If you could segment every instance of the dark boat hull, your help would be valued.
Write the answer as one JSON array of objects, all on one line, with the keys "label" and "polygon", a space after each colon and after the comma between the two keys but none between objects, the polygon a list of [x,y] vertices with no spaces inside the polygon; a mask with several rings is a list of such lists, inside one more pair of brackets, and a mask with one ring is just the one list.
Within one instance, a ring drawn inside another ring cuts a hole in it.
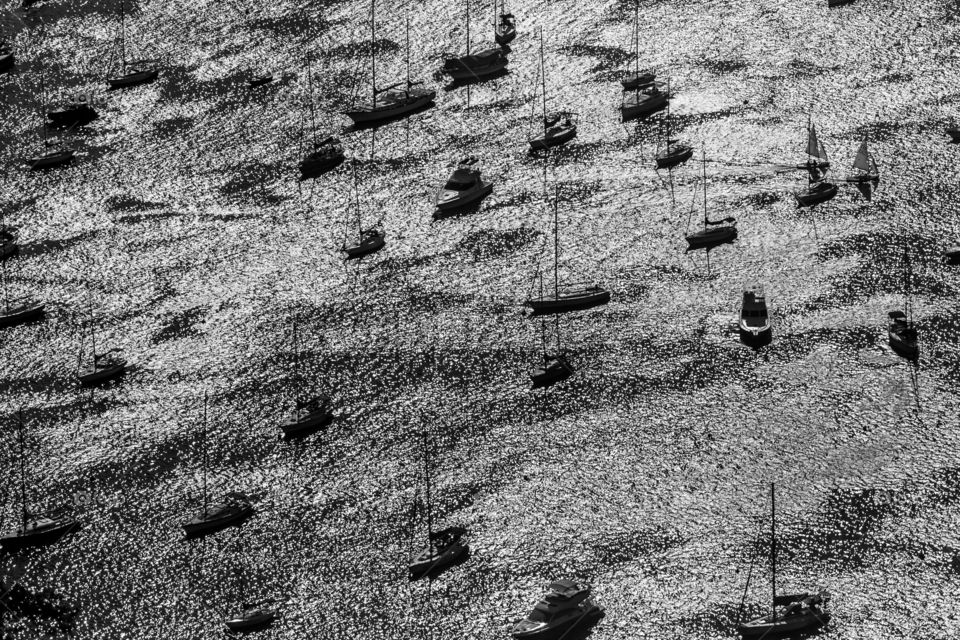
[{"label": "dark boat hull", "polygon": [[951,265],[960,265],[960,247],[954,247],[949,249],[943,253],[941,259],[944,264]]},{"label": "dark boat hull", "polygon": [[47,116],[54,126],[59,127],[64,127],[81,126],[97,119],[99,115],[93,108],[89,107],[75,109],[67,109],[56,111],[48,112]]},{"label": "dark boat hull", "polygon": [[389,120],[403,116],[418,110],[433,102],[436,94],[433,90],[421,96],[388,107],[365,109],[345,112],[346,115],[352,119],[355,124],[365,124]]},{"label": "dark boat hull", "polygon": [[807,191],[794,193],[799,207],[806,207],[825,202],[833,198],[837,193],[837,186],[832,183],[821,183],[823,186],[819,188],[808,189]]},{"label": "dark boat hull", "polygon": [[556,623],[541,629],[525,631],[515,629],[511,631],[511,636],[517,640],[557,640],[561,638],[578,637],[580,636],[570,634],[577,628],[587,628],[605,616],[603,609],[589,602],[582,604],[574,609],[569,616],[565,617]]},{"label": "dark boat hull", "polygon": [[148,70],[146,71],[141,71],[114,78],[107,79],[110,89],[115,90],[129,88],[153,82],[159,76],[159,71],[155,70]]},{"label": "dark boat hull", "polygon": [[532,299],[525,302],[525,306],[531,307],[532,315],[551,315],[587,309],[606,304],[611,300],[610,291],[600,290],[590,294],[552,299]]},{"label": "dark boat hull", "polygon": [[5,260],[18,252],[18,245],[16,239],[8,238],[0,243],[0,260]]},{"label": "dark boat hull", "polygon": [[231,526],[240,524],[252,515],[253,512],[252,507],[237,507],[230,513],[221,517],[204,520],[193,520],[182,525],[186,537],[191,539],[201,537],[215,533]]},{"label": "dark boat hull", "polygon": [[664,109],[667,105],[667,94],[661,93],[635,104],[628,104],[626,103],[621,106],[621,118],[624,122],[648,116]]},{"label": "dark boat hull", "polygon": [[436,208],[438,212],[447,212],[454,211],[468,207],[478,202],[487,196],[492,192],[493,184],[488,182],[464,197],[454,199],[442,202],[438,200],[436,204]]},{"label": "dark boat hull", "polygon": [[75,158],[73,151],[68,150],[64,151],[56,152],[25,160],[25,162],[31,170],[45,170],[65,166],[73,161]]},{"label": "dark boat hull", "polygon": [[458,541],[448,547],[438,554],[422,553],[409,564],[409,577],[411,581],[430,576],[435,576],[448,568],[465,560],[469,554],[469,546]]},{"label": "dark boat hull", "polygon": [[797,633],[814,631],[827,624],[831,617],[829,613],[823,612],[808,612],[806,613],[770,621],[769,618],[763,618],[739,625],[738,630],[743,638],[772,638]]},{"label": "dark boat hull", "polygon": [[950,137],[952,142],[956,143],[960,143],[960,128],[948,128],[946,132]]},{"label": "dark boat hull", "polygon": [[249,88],[254,88],[266,85],[272,83],[274,79],[273,75],[268,75],[264,76],[260,76],[249,79],[247,82]]},{"label": "dark boat hull", "polygon": [[237,633],[243,633],[262,629],[268,626],[274,621],[276,614],[274,611],[261,611],[254,615],[247,616],[241,615],[225,621],[225,625],[230,632]]},{"label": "dark boat hull", "polygon": [[538,151],[547,150],[551,148],[565,144],[577,136],[577,126],[571,126],[556,135],[549,136],[545,135],[533,139],[528,142],[532,151]]},{"label": "dark boat hull", "polygon": [[685,238],[688,243],[688,247],[687,251],[701,249],[710,249],[714,247],[729,243],[736,239],[737,235],[736,227],[721,227],[721,228],[702,231],[689,235]]},{"label": "dark boat hull", "polygon": [[620,81],[622,86],[625,91],[631,91],[650,86],[655,82],[656,78],[655,74],[651,73],[640,73],[642,74],[629,76]]},{"label": "dark boat hull", "polygon": [[685,162],[691,158],[693,153],[693,149],[684,145],[675,147],[668,152],[664,152],[656,155],[656,164],[657,168],[670,168],[676,166]]},{"label": "dark boat hull", "polygon": [[346,247],[344,250],[347,255],[347,259],[357,259],[374,253],[385,247],[385,240],[384,236],[380,235],[376,239],[365,242],[353,247]]},{"label": "dark boat hull", "polygon": [[57,542],[65,536],[79,529],[80,523],[74,520],[66,520],[56,526],[34,533],[23,534],[18,532],[0,537],[0,547],[9,552],[19,551],[24,549],[49,546]]},{"label": "dark boat hull", "polygon": [[126,370],[126,360],[121,360],[108,366],[102,367],[97,366],[88,368],[78,374],[78,380],[82,386],[93,386],[104,383],[110,380],[121,376]]},{"label": "dark boat hull", "polygon": [[344,162],[345,156],[341,155],[329,158],[317,159],[307,159],[301,162],[299,166],[301,174],[301,179],[316,178],[334,169]]},{"label": "dark boat hull", "polygon": [[517,32],[513,26],[509,28],[505,29],[496,28],[495,33],[495,42],[502,47],[508,45],[516,38]]},{"label": "dark boat hull", "polygon": [[739,336],[742,343],[747,346],[752,347],[759,347],[768,345],[772,340],[772,328],[768,326],[767,328],[759,331],[747,330],[741,326],[739,329]]},{"label": "dark boat hull", "polygon": [[444,72],[448,75],[455,81],[471,81],[483,79],[501,72],[507,67],[508,61],[505,57],[491,64],[473,67],[461,64],[458,66],[449,66],[444,68]]},{"label": "dark boat hull", "polygon": [[329,424],[333,418],[332,412],[328,411],[315,411],[301,417],[294,415],[289,416],[280,423],[280,427],[283,433],[284,437],[290,438],[311,433]]},{"label": "dark boat hull", "polygon": [[10,53],[5,54],[0,54],[0,72],[6,72],[12,70],[15,64],[15,59],[14,54]]},{"label": "dark boat hull", "polygon": [[532,389],[544,388],[566,379],[573,375],[574,371],[572,367],[566,363],[561,364],[554,362],[549,366],[536,369],[529,375],[532,385]]},{"label": "dark boat hull", "polygon": [[10,327],[41,319],[45,312],[45,304],[39,303],[37,304],[25,305],[7,312],[0,312],[0,327]]},{"label": "dark boat hull", "polygon": [[896,332],[892,330],[888,330],[888,339],[890,347],[900,356],[908,360],[916,360],[919,356],[919,347],[916,339],[905,339]]}]

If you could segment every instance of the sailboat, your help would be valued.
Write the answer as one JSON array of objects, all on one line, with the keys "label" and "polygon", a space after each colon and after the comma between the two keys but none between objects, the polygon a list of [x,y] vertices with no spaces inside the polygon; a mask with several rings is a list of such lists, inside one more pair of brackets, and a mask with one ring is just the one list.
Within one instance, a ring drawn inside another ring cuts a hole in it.
[{"label": "sailboat", "polygon": [[523,304],[532,309],[532,315],[558,314],[578,310],[582,310],[609,303],[611,296],[609,291],[596,284],[580,284],[568,285],[561,289],[559,285],[559,229],[558,222],[559,186],[555,191],[554,214],[554,287],[553,294],[539,299],[529,299]]},{"label": "sailboat", "polygon": [[653,83],[637,87],[633,90],[624,92],[620,109],[621,113],[621,121],[625,122],[640,118],[646,117],[663,109],[668,105],[669,93],[661,90],[661,85]]},{"label": "sailboat", "polygon": [[918,334],[913,318],[913,308],[911,292],[912,274],[909,256],[905,254],[905,292],[904,310],[894,310],[889,312],[888,339],[891,348],[899,355],[909,360],[915,360],[919,357]]},{"label": "sailboat", "polygon": [[275,609],[264,607],[264,603],[247,602],[244,595],[245,585],[244,574],[242,570],[238,572],[238,600],[240,604],[240,611],[223,622],[229,631],[235,633],[243,633],[262,629],[270,625],[276,617],[277,613]]},{"label": "sailboat", "polygon": [[[64,166],[72,162],[76,158],[73,150],[61,146],[61,147],[34,157],[24,159],[25,164],[32,170],[44,170]],[[42,142],[44,149],[53,145],[49,140],[49,134],[47,124],[43,113],[45,105],[45,89],[43,68],[41,65],[40,76],[40,106],[42,125]]]},{"label": "sailboat", "polygon": [[[92,386],[104,383],[120,376],[127,370],[127,360],[115,354],[122,350],[115,348],[102,353],[97,353],[96,328],[95,318],[91,323],[92,353],[92,362],[87,366],[81,369],[78,362],[77,378],[82,386]],[[83,349],[81,345],[81,352],[79,358],[82,362]]]},{"label": "sailboat", "polygon": [[331,135],[322,134],[318,136],[317,131],[313,90],[311,60],[309,50],[306,55],[308,86],[308,97],[312,134],[313,150],[298,163],[301,174],[300,180],[314,178],[335,168],[341,164],[345,158],[343,147],[339,139]]},{"label": "sailboat", "polygon": [[709,251],[713,248],[734,241],[737,236],[737,219],[732,216],[728,216],[719,220],[711,220],[707,215],[707,152],[704,148],[703,153],[703,230],[692,233],[686,237],[687,245],[687,251],[695,251],[700,248]]},{"label": "sailboat", "polygon": [[25,469],[26,463],[26,453],[24,435],[24,421],[21,410],[18,416],[18,436],[20,452],[19,459],[21,506],[20,526],[13,531],[5,534],[0,538],[0,547],[9,552],[54,544],[70,533],[78,529],[80,525],[77,520],[70,518],[58,518],[36,517],[31,515],[28,510],[28,501],[26,475]]},{"label": "sailboat", "polygon": [[205,392],[204,397],[203,419],[201,431],[202,469],[202,492],[203,508],[200,513],[181,525],[188,539],[202,537],[219,531],[229,526],[241,523],[253,514],[253,508],[246,495],[236,492],[231,492],[226,494],[219,503],[209,504],[207,485],[207,453],[206,449],[207,421],[207,396]]},{"label": "sailboat", "polygon": [[432,103],[437,94],[433,89],[415,87],[423,82],[411,82],[409,56],[410,51],[409,32],[409,19],[406,24],[406,63],[407,75],[405,83],[397,83],[381,89],[377,89],[376,74],[376,37],[375,2],[371,0],[371,57],[372,95],[371,102],[364,104],[353,110],[345,112],[356,124],[364,124],[378,122],[403,116]]},{"label": "sailboat", "polygon": [[[693,151],[692,146],[685,144],[671,138],[670,125],[670,105],[668,100],[666,108],[665,126],[666,130],[665,138],[666,142],[665,148],[656,153],[655,160],[657,168],[670,168],[676,166],[685,162],[692,157]],[[669,95],[670,92],[669,77],[667,83],[667,94]]]},{"label": "sailboat", "polygon": [[799,207],[812,206],[832,199],[837,194],[837,185],[824,180],[826,174],[830,164],[826,151],[822,144],[818,139],[815,127],[808,115],[808,131],[807,154],[808,158],[806,163],[797,167],[807,171],[809,183],[807,189],[794,192]]},{"label": "sailboat", "polygon": [[739,334],[741,342],[748,346],[756,348],[770,343],[772,338],[772,329],[763,286],[757,283],[744,287],[739,322]]},{"label": "sailboat", "polygon": [[16,298],[10,298],[10,286],[7,280],[7,264],[5,260],[2,264],[3,282],[3,310],[0,314],[0,327],[11,327],[42,319],[46,305],[28,296],[23,296]]},{"label": "sailboat", "polygon": [[135,68],[141,64],[154,62],[145,60],[127,62],[126,58],[125,35],[125,2],[121,0],[119,9],[120,21],[120,32],[119,37],[121,52],[121,58],[120,75],[112,77],[107,80],[110,90],[129,88],[152,82],[159,76],[159,70],[149,67],[139,69]]},{"label": "sailboat", "polygon": [[470,31],[470,0],[466,0],[466,54],[458,57],[445,58],[442,72],[447,74],[455,81],[471,82],[491,76],[504,70],[508,63],[506,53],[501,47],[495,47],[483,50],[475,54],[471,54]]},{"label": "sailboat", "polygon": [[[555,315],[556,352],[550,355],[547,350],[546,323],[545,316],[541,321],[542,365],[533,370],[529,376],[531,380],[533,389],[546,387],[570,377],[576,371],[563,354],[561,347],[560,336],[559,315]],[[543,300],[543,279],[540,275],[540,299]]]},{"label": "sailboat", "polygon": [[874,159],[868,148],[868,144],[866,139],[864,139],[858,151],[853,164],[854,173],[847,178],[847,182],[853,182],[868,201],[870,200],[874,189],[878,186],[880,177],[878,168]]},{"label": "sailboat", "polygon": [[505,12],[505,2],[501,0],[499,4],[499,15],[496,10],[499,3],[494,0],[494,7],[495,20],[494,29],[494,39],[496,43],[502,47],[505,47],[514,40],[517,34],[514,14]]},{"label": "sailboat", "polygon": [[652,85],[656,79],[655,73],[647,70],[641,71],[639,68],[639,0],[635,0],[635,10],[633,30],[634,58],[634,68],[633,73],[626,76],[620,81],[625,92],[640,89]]},{"label": "sailboat", "polygon": [[363,229],[362,223],[355,163],[352,168],[355,197],[358,237],[358,244],[348,247],[345,243],[342,249],[347,255],[347,260],[359,258],[373,253],[381,249],[385,244],[385,233],[374,227]]},{"label": "sailboat", "polygon": [[771,544],[770,548],[772,601],[771,613],[767,615],[738,625],[738,630],[744,638],[766,638],[815,630],[825,625],[830,619],[831,615],[820,608],[829,598],[829,594],[822,592],[815,594],[808,593],[777,595],[776,586],[776,559],[777,555],[775,517],[775,493],[774,486],[771,482]]},{"label": "sailboat", "polygon": [[334,417],[330,408],[331,400],[327,395],[319,395],[307,397],[302,394],[302,382],[300,369],[299,345],[296,322],[292,329],[292,336],[294,348],[293,379],[294,410],[279,423],[284,436],[288,438],[306,435],[330,423]]},{"label": "sailboat", "polygon": [[435,531],[433,527],[431,493],[431,471],[429,451],[430,442],[425,430],[422,435],[424,454],[426,497],[427,538],[425,547],[411,558],[409,566],[410,581],[425,577],[434,577],[446,569],[466,559],[469,554],[469,546],[461,540],[467,533],[465,528],[454,526]]},{"label": "sailboat", "polygon": [[542,27],[539,31],[540,47],[540,72],[542,83],[542,115],[543,133],[528,141],[532,151],[546,150],[566,143],[575,137],[577,133],[576,115],[569,112],[562,112],[547,115],[547,98]]}]

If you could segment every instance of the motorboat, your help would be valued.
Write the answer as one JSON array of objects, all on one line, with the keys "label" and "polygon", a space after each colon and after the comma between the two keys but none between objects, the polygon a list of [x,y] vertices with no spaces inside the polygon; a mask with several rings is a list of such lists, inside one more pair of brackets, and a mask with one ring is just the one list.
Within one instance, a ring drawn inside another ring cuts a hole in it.
[{"label": "motorboat", "polygon": [[270,625],[276,619],[276,611],[273,609],[260,607],[255,605],[250,605],[237,614],[227,619],[224,623],[229,631],[235,633],[243,633],[263,629]]},{"label": "motorboat", "polygon": [[821,607],[830,597],[825,593],[817,594],[803,594],[776,596],[774,606],[783,606],[782,610],[738,625],[738,632],[745,638],[769,638],[814,631],[828,623],[831,617],[829,613],[823,611]]},{"label": "motorboat", "polygon": [[466,529],[459,527],[449,527],[441,530],[429,533],[429,544],[413,557],[409,565],[409,576],[411,581],[438,574],[447,568],[464,560],[469,554],[469,546],[461,540],[466,533]]},{"label": "motorboat", "polygon": [[498,22],[495,27],[495,31],[494,38],[496,43],[502,47],[506,46],[516,38],[517,33],[514,14],[510,13],[501,13]]},{"label": "motorboat", "polygon": [[25,164],[32,170],[45,170],[64,166],[70,163],[75,159],[75,155],[73,151],[68,149],[60,149],[35,157],[24,159]]},{"label": "motorboat", "polygon": [[772,338],[772,329],[767,307],[763,288],[758,283],[744,288],[739,323],[739,332],[740,340],[748,346],[757,347],[769,344]]},{"label": "motorboat", "polygon": [[330,408],[331,402],[329,396],[321,395],[309,399],[297,401],[293,412],[281,421],[280,427],[285,437],[294,437],[312,432],[330,423],[334,417]]},{"label": "motorboat", "polygon": [[543,364],[532,371],[529,376],[531,380],[533,389],[542,388],[549,386],[570,377],[576,371],[568,361],[565,356],[544,354],[543,359]]},{"label": "motorboat", "polygon": [[828,201],[834,197],[837,193],[837,184],[822,181],[811,183],[806,190],[793,192],[799,207],[808,207]]},{"label": "motorboat", "polygon": [[611,298],[610,291],[596,284],[583,284],[579,285],[569,285],[557,289],[552,295],[548,294],[540,298],[530,298],[523,303],[531,309],[533,315],[545,315],[562,313],[579,310],[583,310],[608,303]]},{"label": "motorboat", "polygon": [[666,108],[668,103],[669,94],[654,84],[646,88],[624,93],[621,109],[621,118],[624,122],[650,115]]},{"label": "motorboat", "polygon": [[498,73],[504,70],[508,63],[507,55],[503,49],[496,47],[481,51],[475,54],[470,54],[453,58],[446,58],[444,62],[443,71],[455,81],[468,81],[478,80]]},{"label": "motorboat", "polygon": [[468,157],[461,161],[451,175],[446,183],[438,192],[435,202],[437,211],[444,212],[458,209],[477,202],[491,193],[493,188],[492,182],[487,182],[482,179],[480,170],[474,167],[478,161],[476,157]]},{"label": "motorboat", "polygon": [[361,234],[359,242],[355,245],[349,247],[345,245],[342,249],[347,255],[347,259],[357,259],[376,252],[385,246],[385,233],[375,228],[365,229]]},{"label": "motorboat", "polygon": [[363,124],[397,118],[419,109],[433,102],[437,93],[432,89],[413,86],[419,83],[409,83],[404,89],[397,89],[404,84],[397,84],[376,92],[373,100],[369,103],[361,105],[356,109],[344,113],[357,124]]},{"label": "motorboat", "polygon": [[912,320],[908,318],[907,314],[899,310],[889,311],[888,337],[891,348],[899,355],[909,360],[914,360],[918,358],[919,354],[917,330]]},{"label": "motorboat", "polygon": [[45,303],[25,297],[8,301],[0,311],[0,327],[9,327],[18,325],[33,321],[42,318],[45,312]]},{"label": "motorboat", "polygon": [[604,615],[603,609],[595,604],[590,597],[590,587],[581,588],[571,580],[559,580],[549,585],[549,591],[534,607],[529,615],[513,627],[512,636],[518,640],[546,640],[560,638],[575,628],[581,626],[586,627],[593,624]]},{"label": "motorboat", "polygon": [[343,147],[339,139],[333,136],[324,136],[319,142],[315,143],[313,151],[300,162],[301,179],[316,177],[335,168],[343,162],[345,158]]},{"label": "motorboat", "polygon": [[196,538],[211,534],[233,525],[240,524],[253,514],[253,508],[246,496],[233,492],[225,495],[221,502],[207,506],[203,512],[181,525],[188,538]]},{"label": "motorboat", "polygon": [[82,386],[92,386],[104,383],[120,376],[125,372],[127,365],[127,360],[114,354],[117,350],[112,350],[109,352],[94,355],[93,363],[87,367],[79,371],[77,375],[79,381]]},{"label": "motorboat", "polygon": [[549,149],[567,143],[577,135],[577,126],[576,115],[568,112],[562,112],[554,114],[550,114],[543,119],[544,128],[543,133],[528,141],[532,151],[540,151]]},{"label": "motorboat", "polygon": [[35,518],[27,521],[25,525],[18,528],[14,531],[0,537],[0,547],[9,552],[13,552],[35,547],[48,546],[57,542],[65,536],[81,527],[77,520],[69,518]]}]

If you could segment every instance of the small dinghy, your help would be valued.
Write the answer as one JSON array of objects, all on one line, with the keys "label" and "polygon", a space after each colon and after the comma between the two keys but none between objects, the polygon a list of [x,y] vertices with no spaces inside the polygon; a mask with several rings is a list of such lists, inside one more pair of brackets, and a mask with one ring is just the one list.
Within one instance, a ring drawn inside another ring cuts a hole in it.
[{"label": "small dinghy", "polygon": [[342,249],[347,255],[347,259],[357,259],[374,253],[384,247],[385,243],[385,233],[375,228],[370,228],[365,230],[361,231],[359,241],[356,245],[348,246],[344,245]]},{"label": "small dinghy", "polygon": [[836,195],[838,189],[836,184],[823,181],[811,182],[806,189],[793,192],[799,208],[813,206],[830,200]]},{"label": "small dinghy", "polygon": [[267,627],[276,619],[276,611],[272,609],[262,608],[253,604],[249,604],[239,613],[227,619],[224,623],[228,630],[233,633],[244,633],[259,630]]},{"label": "small dinghy", "polygon": [[765,298],[764,290],[761,285],[755,284],[744,288],[739,323],[739,334],[741,342],[748,346],[759,347],[770,343],[772,338],[772,329]]},{"label": "small dinghy", "polygon": [[20,485],[20,507],[21,519],[20,526],[15,530],[0,537],[0,547],[9,553],[36,547],[48,546],[57,542],[70,533],[76,531],[80,526],[79,522],[71,518],[59,518],[33,517],[29,514],[27,501],[26,458],[27,453],[24,437],[25,424],[21,410],[18,414],[18,429]]},{"label": "small dinghy", "polygon": [[24,159],[25,164],[32,170],[37,171],[51,169],[64,166],[71,163],[75,159],[75,155],[73,151],[68,149],[61,149],[38,156]]},{"label": "small dinghy", "polygon": [[944,251],[941,257],[941,261],[945,264],[950,265],[956,265],[960,264],[960,245],[955,245]]},{"label": "small dinghy", "polygon": [[236,492],[232,492],[225,495],[220,502],[205,506],[201,513],[181,525],[188,538],[196,538],[211,534],[233,525],[241,523],[253,514],[253,508],[246,496]]},{"label": "small dinghy", "polygon": [[409,574],[410,580],[415,580],[425,577],[436,575],[467,557],[469,549],[466,543],[462,542],[462,538],[467,534],[466,529],[459,527],[449,527],[441,530],[429,533],[429,540],[428,545],[413,557],[409,565]]},{"label": "small dinghy", "polygon": [[688,244],[687,252],[702,249],[710,250],[715,247],[732,242],[737,238],[736,218],[730,216],[717,220],[710,220],[708,216],[707,203],[707,194],[706,189],[707,185],[705,169],[705,151],[704,149],[702,163],[703,169],[704,213],[703,230],[684,236]]},{"label": "small dinghy", "polygon": [[514,14],[504,12],[505,8],[501,2],[499,16],[494,28],[494,40],[500,47],[505,47],[515,39],[517,34]]},{"label": "small dinghy", "polygon": [[572,581],[560,580],[549,585],[549,591],[535,606],[529,615],[513,627],[512,636],[518,640],[550,640],[562,637],[575,628],[581,626],[585,628],[593,624],[604,615],[603,609],[595,604],[590,597],[590,587],[582,588]]},{"label": "small dinghy", "polygon": [[310,433],[330,423],[333,417],[330,397],[322,395],[309,398],[296,400],[294,410],[285,418],[281,421],[280,426],[284,437],[291,438]]},{"label": "small dinghy", "polygon": [[667,107],[669,95],[655,84],[630,92],[624,92],[621,108],[621,118],[624,122],[648,116]]},{"label": "small dinghy", "polygon": [[299,167],[302,179],[317,177],[337,167],[344,161],[345,157],[342,145],[339,139],[333,136],[325,136],[318,142],[314,142],[314,150],[301,161]]},{"label": "small dinghy", "polygon": [[951,142],[956,143],[960,143],[960,127],[951,127],[946,130],[951,139]]},{"label": "small dinghy", "polygon": [[27,297],[10,300],[5,300],[4,308],[0,313],[0,327],[10,327],[30,322],[41,319],[44,315],[45,311],[45,304]]},{"label": "small dinghy", "polygon": [[[655,154],[655,162],[657,168],[671,168],[679,165],[685,162],[691,158],[694,151],[692,146],[671,138],[671,122],[670,105],[668,100],[666,109],[666,114],[664,120],[666,146]],[[669,82],[668,78],[667,85],[667,94],[670,95]]]},{"label": "small dinghy", "polygon": [[436,209],[440,212],[445,212],[465,207],[478,201],[490,194],[493,188],[492,182],[486,182],[482,179],[480,170],[474,167],[478,161],[476,157],[468,157],[461,161],[453,172],[444,186],[439,190],[435,201]]},{"label": "small dinghy", "polygon": [[801,169],[807,171],[810,177],[810,183],[820,182],[825,176],[830,166],[829,159],[825,148],[818,138],[815,127],[812,123],[812,117],[808,115],[808,124],[807,131],[808,135],[806,151],[807,157],[807,161],[803,164],[797,165],[796,169]]},{"label": "small dinghy", "polygon": [[248,79],[247,82],[248,88],[252,89],[272,83],[275,79],[273,74],[268,73],[266,74],[256,75]]},{"label": "small dinghy", "polygon": [[77,378],[82,386],[92,386],[104,383],[120,376],[125,372],[127,365],[127,360],[115,354],[120,349],[113,349],[109,351],[101,354],[94,353],[93,363],[77,373]]},{"label": "small dinghy", "polygon": [[737,625],[737,629],[743,638],[770,638],[805,632],[811,632],[825,625],[830,619],[830,615],[819,608],[830,598],[826,592],[812,595],[808,593],[778,596],[776,591],[777,581],[777,552],[774,485],[771,483],[771,529],[770,548],[772,605],[770,614]]},{"label": "small dinghy", "polygon": [[468,82],[482,79],[498,73],[504,70],[508,63],[507,56],[503,49],[497,47],[484,50],[477,53],[453,58],[448,58],[444,60],[443,72],[450,76],[454,81],[461,81]]},{"label": "small dinghy", "polygon": [[543,358],[543,364],[532,371],[529,375],[532,385],[532,389],[544,388],[566,379],[573,375],[575,370],[568,361],[565,356],[559,354],[553,355],[544,353]]},{"label": "small dinghy", "polygon": [[79,99],[68,103],[58,110],[47,112],[47,117],[51,122],[53,126],[66,128],[85,125],[99,118],[98,112],[92,107],[88,98],[86,99]]}]

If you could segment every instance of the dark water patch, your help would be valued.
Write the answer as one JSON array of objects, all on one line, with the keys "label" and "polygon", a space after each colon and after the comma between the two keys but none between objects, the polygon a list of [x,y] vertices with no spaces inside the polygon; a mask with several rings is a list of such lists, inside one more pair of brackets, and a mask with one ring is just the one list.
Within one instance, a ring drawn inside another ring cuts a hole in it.
[{"label": "dark water patch", "polygon": [[633,53],[618,47],[612,47],[597,45],[578,43],[560,47],[560,51],[565,54],[578,57],[591,57],[599,60],[598,64],[590,69],[591,72],[602,72],[624,64],[629,60],[633,60]]},{"label": "dark water patch", "polygon": [[69,238],[59,239],[51,239],[27,243],[20,246],[20,254],[24,257],[29,257],[68,250],[89,240],[97,236],[100,231],[92,230],[74,236]]},{"label": "dark water patch", "polygon": [[734,206],[745,206],[757,209],[767,208],[781,201],[784,197],[782,192],[774,192],[767,191],[748,195],[739,200],[734,202]]},{"label": "dark water patch", "polygon": [[711,73],[719,75],[736,72],[748,68],[749,64],[743,60],[700,60],[697,64]]},{"label": "dark water patch", "polygon": [[895,134],[902,132],[912,127],[907,123],[903,123],[887,121],[878,121],[859,126],[840,135],[843,138],[865,139],[871,142],[882,142],[893,138]]},{"label": "dark water patch", "polygon": [[160,220],[171,218],[179,217],[183,214],[170,211],[166,211],[153,214],[137,214],[121,216],[115,220],[119,223],[128,224],[138,224],[149,221]]},{"label": "dark water patch", "polygon": [[195,326],[201,322],[205,315],[206,311],[203,307],[196,307],[191,309],[173,314],[163,320],[164,324],[159,330],[155,331],[151,338],[152,344],[157,344],[184,337],[200,335],[200,331]]},{"label": "dark water patch", "polygon": [[639,560],[651,570],[655,568],[655,556],[684,545],[686,541],[681,535],[662,526],[654,526],[637,529],[631,528],[615,529],[584,538],[583,543],[587,554],[588,573],[601,573],[604,569],[608,569]]},{"label": "dark water patch", "polygon": [[251,162],[232,168],[229,172],[233,176],[218,189],[221,194],[228,197],[241,199],[252,197],[264,197],[270,194],[264,189],[267,184],[279,180],[289,169],[284,163],[278,162],[267,163],[263,162]]},{"label": "dark water patch", "polygon": [[346,59],[360,57],[369,59],[372,52],[379,57],[389,53],[394,53],[401,50],[401,45],[395,41],[384,38],[380,38],[373,43],[368,40],[357,42],[350,42],[337,45],[324,51],[324,57]]},{"label": "dark water patch", "polygon": [[707,610],[691,615],[668,621],[665,628],[673,631],[669,637],[684,637],[710,632],[727,634],[733,632],[736,625],[742,620],[754,619],[769,612],[769,609],[757,604],[748,602],[741,613],[739,604],[728,603],[713,605]]},{"label": "dark water patch", "polygon": [[885,75],[879,78],[876,82],[895,83],[902,83],[911,82],[914,78],[913,74],[896,72]]},{"label": "dark water patch", "polygon": [[821,75],[828,71],[838,70],[839,66],[828,67],[820,66],[804,60],[792,60],[787,66],[791,69],[793,78],[804,77],[813,77]]},{"label": "dark water patch", "polygon": [[144,211],[166,207],[165,203],[152,202],[139,199],[134,196],[126,195],[122,196],[110,196],[103,202],[109,212],[117,212],[133,210]]},{"label": "dark water patch", "polygon": [[195,123],[195,118],[183,116],[173,117],[156,121],[153,125],[153,129],[155,134],[165,137],[170,137],[178,135],[192,129]]},{"label": "dark water patch", "polygon": [[543,238],[543,233],[527,227],[518,228],[504,231],[484,230],[475,231],[460,241],[457,248],[471,254],[473,259],[477,261],[507,256]]}]

